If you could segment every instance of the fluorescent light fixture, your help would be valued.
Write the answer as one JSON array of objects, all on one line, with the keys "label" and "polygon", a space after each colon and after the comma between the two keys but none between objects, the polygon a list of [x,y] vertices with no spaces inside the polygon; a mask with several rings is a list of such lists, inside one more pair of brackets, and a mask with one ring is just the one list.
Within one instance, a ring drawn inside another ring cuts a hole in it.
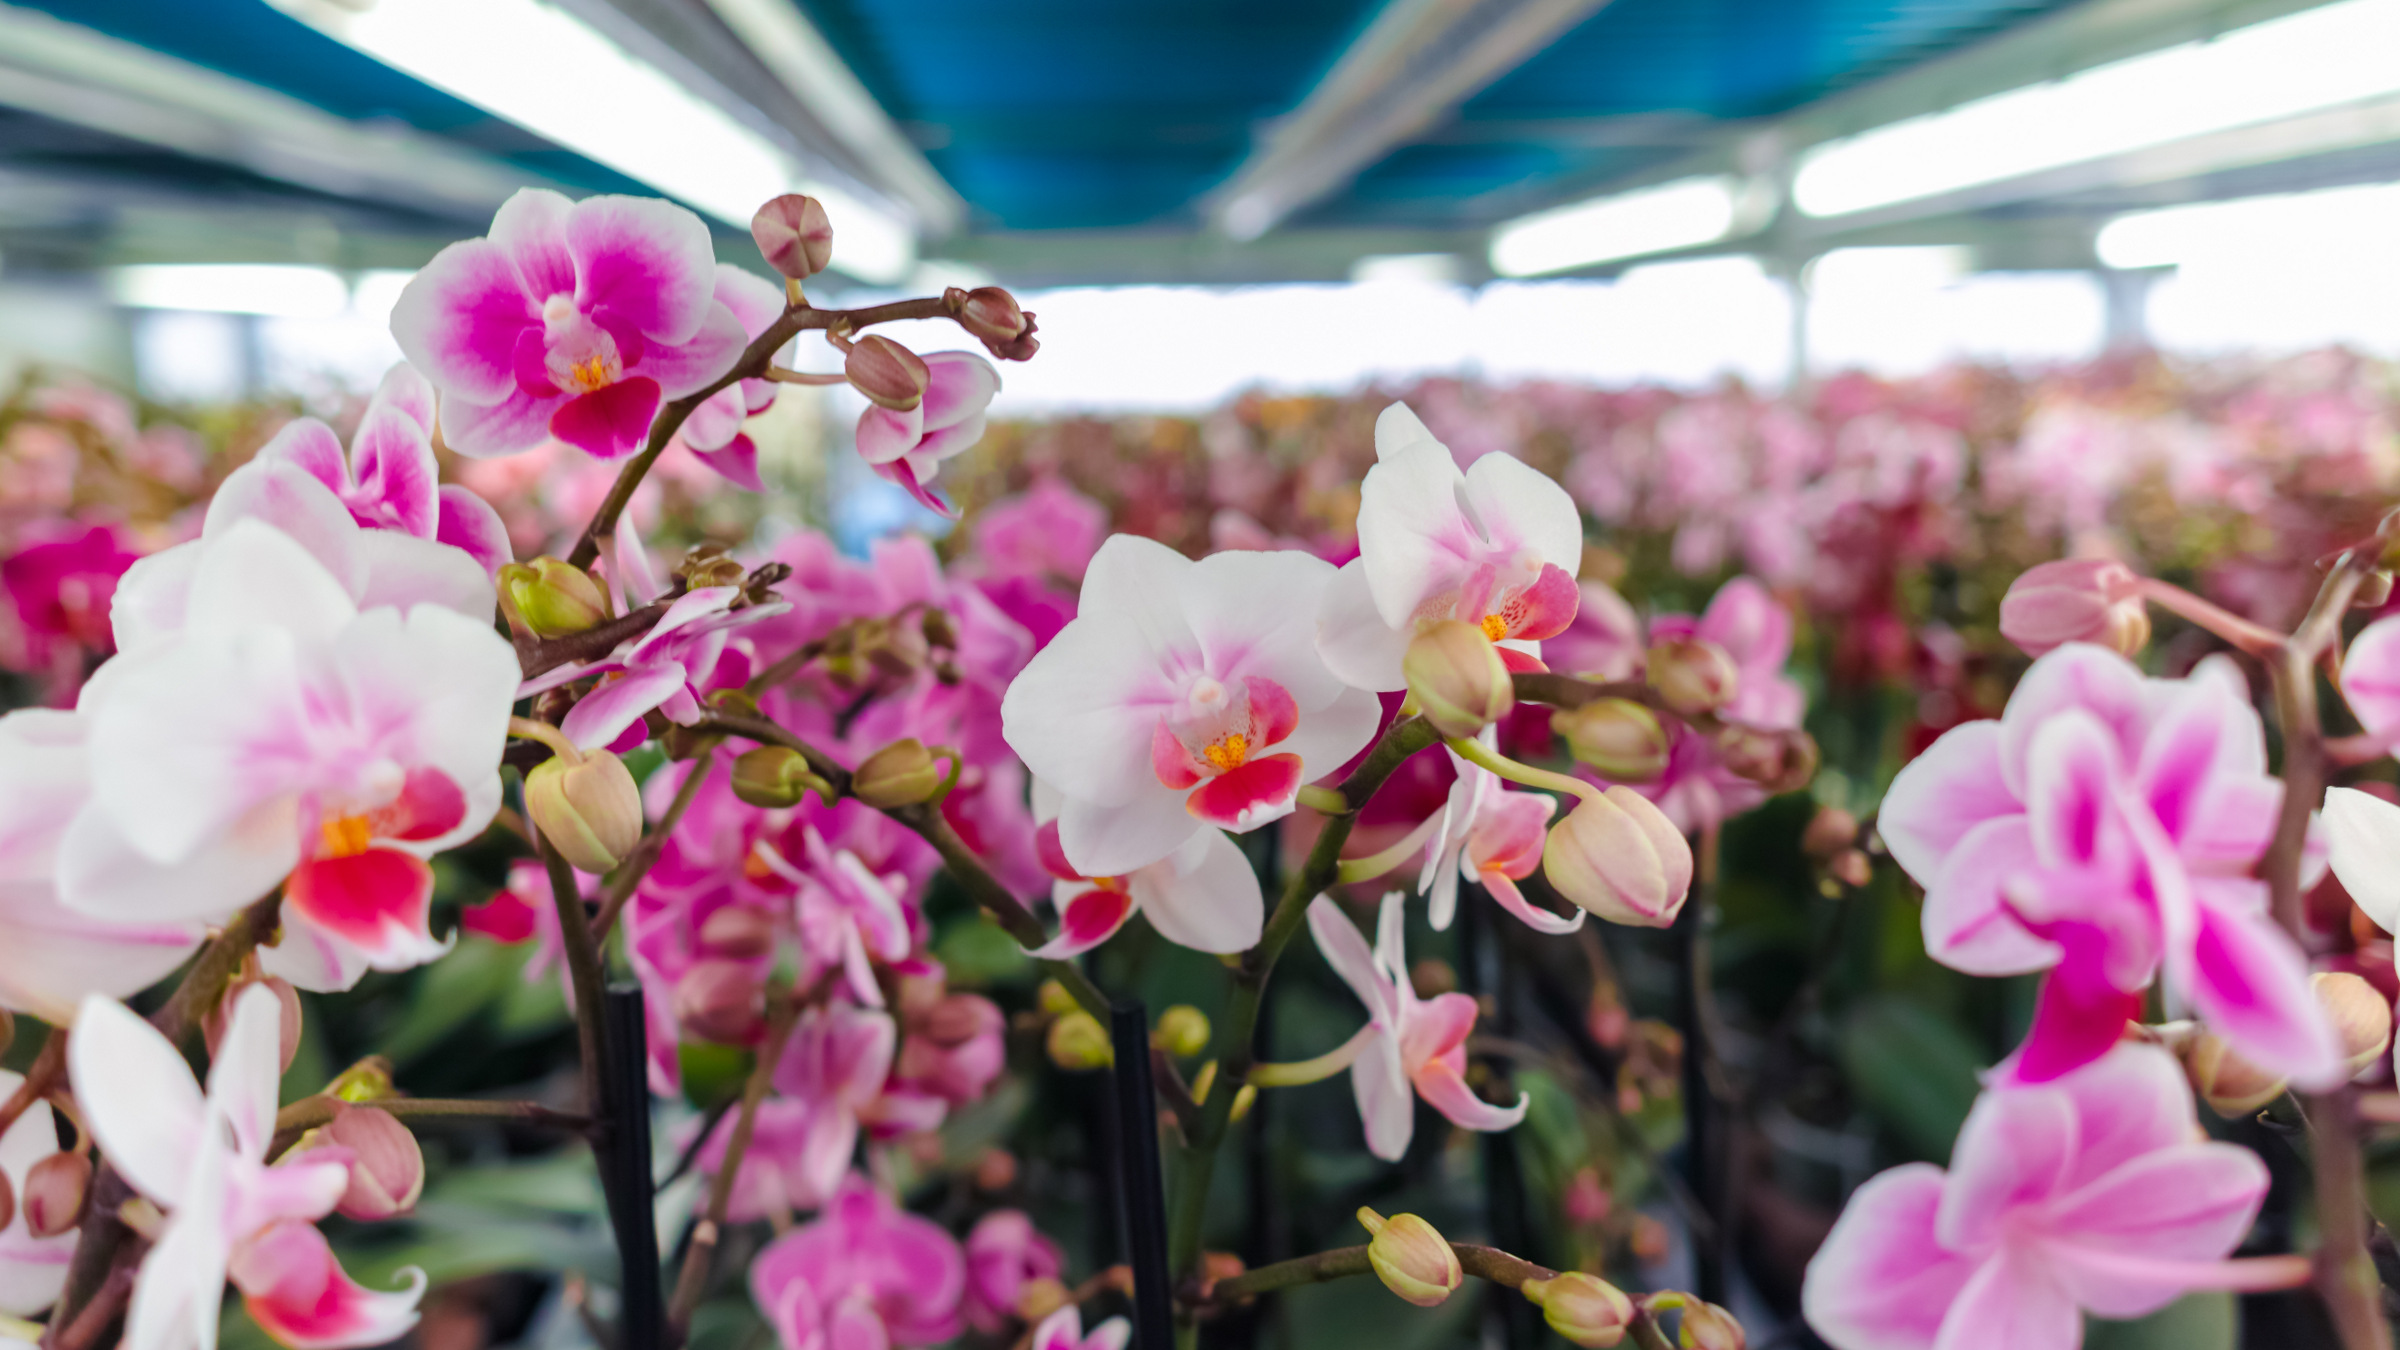
[{"label": "fluorescent light fixture", "polygon": [[1737,219],[1736,181],[1723,176],[1686,179],[1534,214],[1503,224],[1495,233],[1489,254],[1493,270],[1504,276],[1532,276],[1716,242],[1732,232]]},{"label": "fluorescent light fixture", "polygon": [[1425,285],[1456,285],[1462,281],[1461,259],[1455,253],[1436,253],[1366,255],[1354,260],[1350,270],[1350,281],[1359,284],[1395,283]]},{"label": "fluorescent light fixture", "polygon": [[1817,146],[1803,157],[1792,188],[1795,205],[1807,216],[1837,216],[1970,187],[2400,92],[2400,0],[2341,1],[2093,68],[2058,81],[2019,88]]},{"label": "fluorescent light fixture", "polygon": [[346,312],[351,292],[341,277],[328,269],[286,265],[212,264],[208,265],[140,265],[115,268],[109,279],[111,292],[118,303],[135,308],[246,314],[293,318],[329,318]]},{"label": "fluorescent light fixture", "polygon": [[2226,200],[2122,215],[2106,223],[2094,244],[2101,262],[2114,269],[2271,260],[2284,254],[2301,253],[2317,257],[2372,258],[2389,252],[2400,235],[2400,185],[2385,184]]},{"label": "fluorescent light fixture", "polygon": [[363,7],[340,0],[273,0],[278,6],[367,55],[736,226],[746,226],[759,204],[781,193],[804,190],[822,199],[835,225],[837,265],[869,282],[896,282],[913,262],[914,238],[906,223],[841,191],[811,182],[783,149],[572,15],[541,0],[374,0]]}]

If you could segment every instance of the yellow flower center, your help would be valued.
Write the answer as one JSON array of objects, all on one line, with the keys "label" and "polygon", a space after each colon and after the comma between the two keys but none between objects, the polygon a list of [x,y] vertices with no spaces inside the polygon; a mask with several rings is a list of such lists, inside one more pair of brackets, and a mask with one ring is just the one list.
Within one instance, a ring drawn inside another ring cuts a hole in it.
[{"label": "yellow flower center", "polygon": [[1248,747],[1246,734],[1231,732],[1204,747],[1201,753],[1203,758],[1221,774],[1242,766],[1246,761]]},{"label": "yellow flower center", "polygon": [[612,367],[614,363],[604,354],[595,354],[584,360],[570,364],[568,375],[569,381],[579,393],[588,393],[609,386],[616,381],[617,373]]},{"label": "yellow flower center", "polygon": [[321,822],[320,829],[322,845],[321,856],[332,858],[345,858],[363,853],[370,845],[372,834],[369,819],[364,815],[349,815]]},{"label": "yellow flower center", "polygon": [[1508,623],[1500,614],[1489,614],[1480,619],[1480,627],[1488,639],[1496,642],[1506,637],[1508,630]]}]

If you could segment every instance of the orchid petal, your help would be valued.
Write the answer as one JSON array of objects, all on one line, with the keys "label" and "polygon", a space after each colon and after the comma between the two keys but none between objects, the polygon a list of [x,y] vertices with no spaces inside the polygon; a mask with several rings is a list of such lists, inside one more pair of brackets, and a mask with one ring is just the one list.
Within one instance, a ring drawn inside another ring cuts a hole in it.
[{"label": "orchid petal", "polygon": [[1377,1029],[1362,1036],[1363,1045],[1351,1068],[1352,1089],[1361,1115],[1367,1146],[1371,1154],[1388,1162],[1397,1162],[1406,1152],[1413,1136],[1415,1102],[1414,1087],[1404,1068],[1395,1036]]},{"label": "orchid petal", "polygon": [[1875,1175],[1856,1190],[1808,1266],[1801,1296],[1804,1319],[1821,1337],[1844,1350],[1926,1350],[1939,1333],[1945,1316],[1976,1268],[1974,1263],[1945,1249],[1933,1235],[1944,1188],[1941,1169],[1918,1162]]},{"label": "orchid petal", "polygon": [[1389,624],[1377,607],[1367,577],[1364,558],[1344,564],[1325,588],[1317,616],[1318,651],[1327,668],[1345,683],[1377,693],[1406,687],[1400,667],[1414,628]]},{"label": "orchid petal", "polygon": [[1901,769],[1886,793],[1876,826],[1894,858],[1909,874],[1930,889],[1949,853],[1977,826],[1994,818],[2021,815],[2025,807],[2003,779],[2001,768],[2002,732],[1999,721],[1967,722],[1944,733],[1934,744]]},{"label": "orchid petal", "polygon": [[1486,1132],[1506,1131],[1521,1122],[1529,1108],[1530,1096],[1522,1092],[1514,1106],[1502,1107],[1487,1102],[1472,1091],[1461,1076],[1445,1062],[1434,1060],[1420,1067],[1412,1079],[1416,1092],[1453,1124],[1465,1129]]},{"label": "orchid petal", "polygon": [[514,550],[502,520],[490,503],[464,485],[452,484],[439,488],[437,522],[434,537],[436,542],[465,551],[488,576],[513,558]]},{"label": "orchid petal", "polygon": [[2400,807],[2359,789],[2332,786],[2326,792],[2321,816],[2330,846],[2330,868],[2362,911],[2387,932],[2400,932]]},{"label": "orchid petal", "polygon": [[205,1115],[201,1090],[179,1052],[156,1030],[118,1002],[95,995],[87,998],[76,1018],[68,1044],[68,1072],[85,1120],[109,1160],[135,1189],[161,1205],[180,1205],[192,1187],[197,1156],[217,1151],[202,1129]]},{"label": "orchid petal", "polygon": [[[516,388],[513,354],[518,332],[538,327],[540,296],[529,296],[504,247],[493,239],[471,239],[449,244],[411,278],[396,300],[390,318],[392,336],[409,362],[443,389],[474,403],[495,404]],[[503,221],[495,217],[494,235],[501,234]],[[501,207],[503,217],[515,203],[514,199]]]},{"label": "orchid petal", "polygon": [[418,1306],[428,1281],[421,1270],[404,1271],[407,1287],[399,1292],[379,1293],[359,1285],[342,1270],[321,1232],[311,1224],[287,1219],[249,1241],[233,1262],[229,1273],[245,1295],[247,1312],[270,1337],[293,1350],[347,1350],[387,1344],[406,1334],[419,1321]]},{"label": "orchid petal", "polygon": [[1239,847],[1217,830],[1201,830],[1185,846],[1159,862],[1134,873],[1128,880],[1141,911],[1160,935],[1181,946],[1210,953],[1240,952],[1256,944],[1264,926],[1264,903],[1258,877]]}]

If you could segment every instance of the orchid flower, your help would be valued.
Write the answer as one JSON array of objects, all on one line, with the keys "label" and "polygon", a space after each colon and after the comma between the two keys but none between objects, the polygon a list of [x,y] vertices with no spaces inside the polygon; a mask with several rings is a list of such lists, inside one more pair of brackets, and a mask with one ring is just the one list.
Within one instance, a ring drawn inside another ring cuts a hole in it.
[{"label": "orchid flower", "polygon": [[[1731,657],[1738,675],[1735,697],[1720,711],[1725,718],[1768,730],[1799,727],[1805,707],[1805,692],[1783,671],[1791,651],[1793,624],[1790,614],[1757,580],[1741,575],[1721,585],[1702,615],[1659,614],[1648,624],[1648,641],[1693,637],[1716,645]],[[1658,806],[1679,829],[1690,835],[1765,802],[1767,791],[1756,782],[1733,772],[1711,739],[1675,720],[1666,724],[1669,748],[1667,765],[1654,780],[1626,785]]]},{"label": "orchid flower", "polygon": [[2247,1232],[2269,1185],[2266,1168],[2251,1151],[2204,1138],[2182,1071],[2169,1051],[2127,1042],[2097,1061],[2042,1085],[1996,1085],[1984,1091],[1959,1134],[1948,1171],[1921,1162],[1887,1171],[1860,1187],[1807,1270],[1802,1303],[1808,1325],[1839,1350],[2071,1350],[2082,1342],[2081,1312],[2115,1320],[2146,1316],[2191,1290],[2275,1288],[2306,1282],[2307,1260],[2294,1255],[2231,1263],[2225,1259]]},{"label": "orchid flower", "polygon": [[[568,663],[522,683],[517,696],[526,697],[597,676],[601,682],[570,709],[559,729],[581,749],[617,746],[653,708],[682,725],[701,718],[705,692],[721,683],[737,684],[747,677],[747,665],[729,681],[719,681],[719,663],[727,654],[731,631],[782,613],[788,607],[780,602],[736,608],[744,593],[738,585],[694,589],[676,597],[655,625],[598,660]],[[628,530],[616,536],[610,581],[618,596],[620,613],[664,598],[666,591],[638,540]]]},{"label": "orchid flower", "polygon": [[252,1319],[275,1340],[296,1350],[339,1350],[390,1343],[415,1325],[426,1277],[412,1269],[407,1292],[379,1293],[364,1289],[342,1270],[314,1221],[334,1211],[349,1184],[350,1163],[333,1148],[304,1151],[269,1166],[281,1065],[279,1001],[271,990],[254,984],[239,996],[210,1072],[205,1096],[173,1044],[121,1004],[95,996],[84,1003],[67,1050],[71,1081],[84,1118],[108,1160],[133,1188],[169,1214],[138,1272],[124,1339],[127,1350],[214,1350],[223,1284],[229,1279],[243,1292]]},{"label": "orchid flower", "polygon": [[802,947],[818,968],[841,967],[850,994],[865,1006],[881,1008],[886,1000],[873,972],[876,961],[895,967],[908,960],[915,944],[910,914],[902,902],[905,876],[875,873],[854,851],[832,847],[812,825],[801,830],[806,869],[796,867],[775,848],[760,841],[756,854],[766,867],[798,886],[798,921]]},{"label": "orchid flower", "polygon": [[1131,1323],[1124,1317],[1113,1317],[1101,1323],[1087,1336],[1083,1333],[1080,1310],[1071,1303],[1050,1314],[1033,1329],[1028,1350],[1124,1350],[1131,1338]]},{"label": "orchid flower", "polygon": [[813,1221],[777,1238],[754,1260],[749,1274],[753,1298],[788,1350],[866,1350],[885,1345],[928,1346],[950,1340],[963,1328],[959,1312],[966,1284],[965,1262],[957,1241],[937,1223],[906,1212],[864,1178],[853,1173]]},{"label": "orchid flower", "polygon": [[434,391],[417,370],[403,362],[388,371],[366,408],[347,453],[330,427],[316,419],[302,418],[285,425],[258,453],[259,462],[292,464],[326,485],[362,528],[395,531],[462,549],[490,574],[513,556],[506,530],[493,506],[464,485],[440,485],[432,441],[436,418]]},{"label": "orchid flower", "polygon": [[[761,1103],[750,1149],[743,1157],[729,1216],[739,1222],[753,1221],[793,1210],[814,1209],[833,1195],[848,1172],[860,1133],[862,1115],[883,1092],[894,1061],[897,1033],[893,1019],[884,1012],[837,1005],[810,1009],[795,1025],[773,1076],[777,1096]],[[734,1122],[729,1114],[705,1146],[700,1161],[711,1173],[723,1167]]]},{"label": "orchid flower", "polygon": [[1333,568],[1300,552],[1216,554],[1194,563],[1155,541],[1119,534],[1104,543],[1087,571],[1078,614],[1011,682],[1001,707],[1003,736],[1035,775],[1061,791],[1060,840],[1067,861],[1084,876],[1123,876],[1174,853],[1204,829],[1252,830],[1292,812],[1301,785],[1331,773],[1367,745],[1381,717],[1375,696],[1340,684],[1316,653],[1313,615]]},{"label": "orchid flower", "polygon": [[708,227],[695,213],[664,200],[598,195],[575,203],[553,190],[521,189],[498,209],[488,237],[451,243],[409,281],[391,312],[391,332],[403,352],[441,394],[439,420],[445,441],[460,454],[483,457],[523,451],[553,437],[603,459],[622,458],[640,447],[662,402],[698,391],[725,373],[745,345],[742,324],[715,296],[716,265]]},{"label": "orchid flower", "polygon": [[50,698],[66,703],[81,680],[89,652],[105,652],[112,646],[107,614],[120,577],[141,557],[128,533],[108,524],[79,525],[64,520],[31,522],[18,533],[15,548],[0,564],[0,589],[14,618],[15,660],[23,670],[48,673]]},{"label": "orchid flower", "polygon": [[425,859],[478,834],[500,805],[499,757],[519,674],[514,651],[493,629],[438,605],[360,610],[333,575],[292,538],[256,520],[239,520],[205,547],[189,581],[185,621],[175,638],[117,658],[85,692],[92,792],[58,845],[59,892],[67,906],[109,919],[154,923],[219,920],[283,883],[286,938],[261,956],[267,969],[309,989],[347,988],[367,968],[402,969],[445,952],[426,927],[434,874]]},{"label": "orchid flower", "polygon": [[986,426],[985,411],[1002,384],[997,370],[982,358],[966,352],[950,351],[922,356],[929,378],[919,405],[904,412],[878,406],[870,406],[857,424],[856,443],[862,458],[876,473],[906,490],[917,502],[945,517],[956,518],[958,510],[929,488],[941,462],[970,448],[982,438]]},{"label": "orchid flower", "polygon": [[[744,421],[772,406],[777,395],[774,382],[764,379],[745,379],[714,394],[694,409],[676,433],[698,460],[735,485],[754,492],[766,490],[757,470],[757,447],[743,429]],[[782,316],[786,301],[779,287],[743,269],[720,263],[715,270],[714,297],[740,324],[746,339],[756,340]]]},{"label": "orchid flower", "polygon": [[1420,1001],[1410,982],[1403,945],[1404,897],[1396,891],[1383,899],[1376,943],[1372,950],[1338,905],[1322,896],[1312,902],[1306,915],[1311,932],[1327,962],[1368,1008],[1370,1023],[1341,1048],[1311,1065],[1330,1072],[1348,1066],[1371,1153],[1390,1162],[1403,1157],[1414,1134],[1414,1098],[1420,1096],[1460,1128],[1481,1131],[1507,1130],[1523,1119],[1530,1100],[1521,1094],[1515,1106],[1499,1107],[1480,1099],[1465,1082],[1465,1043],[1478,1013],[1473,998],[1454,992]]},{"label": "orchid flower", "polygon": [[1547,794],[1509,791],[1497,775],[1452,753],[1456,773],[1417,888],[1428,897],[1428,919],[1435,931],[1446,931],[1455,917],[1460,880],[1479,883],[1505,911],[1539,933],[1558,935],[1577,931],[1585,920],[1585,910],[1565,919],[1526,900],[1516,883],[1539,869],[1556,800]]},{"label": "orchid flower", "polygon": [[1059,1278],[1065,1263],[1059,1245],[1041,1232],[1021,1209],[1000,1209],[989,1212],[976,1222],[963,1244],[967,1272],[966,1311],[970,1325],[987,1333],[998,1333],[1015,1314],[1019,1297],[1028,1281]]},{"label": "orchid flower", "polygon": [[1263,928],[1265,903],[1256,872],[1238,847],[1218,829],[1200,829],[1173,853],[1121,877],[1085,877],[1068,861],[1060,843],[1059,794],[1037,779],[1033,793],[1037,819],[1048,815],[1035,834],[1042,867],[1053,877],[1052,901],[1060,917],[1060,935],[1029,954],[1042,959],[1065,959],[1089,950],[1113,936],[1137,911],[1146,915],[1161,935],[1181,946],[1212,953],[1240,952],[1256,944]]},{"label": "orchid flower", "polygon": [[1540,670],[1539,641],[1567,629],[1580,601],[1575,579],[1583,547],[1582,524],[1573,500],[1556,482],[1507,454],[1484,455],[1462,474],[1453,456],[1404,404],[1386,407],[1376,424],[1377,462],[1360,486],[1359,557],[1344,566],[1323,595],[1318,637],[1325,661],[1339,678],[1358,688],[1382,692],[1404,688],[1400,662],[1420,623],[1451,618],[1478,625],[1496,642],[1513,670]]},{"label": "orchid flower", "polygon": [[[55,1302],[63,1288],[79,1234],[70,1232],[40,1238],[32,1233],[26,1208],[20,1204],[7,1224],[0,1226],[0,1312],[22,1317],[37,1314]],[[0,1136],[0,1174],[4,1174],[12,1196],[24,1196],[29,1169],[59,1151],[54,1114],[47,1102],[36,1100]],[[23,1085],[23,1075],[0,1069],[0,1092],[12,1095]]]},{"label": "orchid flower", "polygon": [[2253,873],[2273,834],[2282,787],[2267,774],[2263,728],[2231,661],[2211,657],[2186,680],[2146,680],[2126,658],[2096,646],[2068,643],[2039,659],[2015,689],[2002,718],[1955,727],[1897,775],[1878,822],[1894,858],[1927,889],[1922,927],[1933,958],[1971,974],[2002,975],[2049,969],[2031,1034],[2011,1069],[2032,1081],[2055,1076],[2106,1053],[2139,1010],[2140,993],[2163,968],[2169,998],[2187,1003],[2248,1062],[2277,1065],[2304,1087],[2340,1080],[2340,1047],[2309,984],[2306,960],[2268,913],[2267,885]]}]

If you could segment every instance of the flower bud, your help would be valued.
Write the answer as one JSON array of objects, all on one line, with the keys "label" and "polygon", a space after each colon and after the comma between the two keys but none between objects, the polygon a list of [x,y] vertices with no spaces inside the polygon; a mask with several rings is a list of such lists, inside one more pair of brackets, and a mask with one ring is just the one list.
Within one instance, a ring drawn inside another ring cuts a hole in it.
[{"label": "flower bud", "polygon": [[1813,859],[1827,860],[1854,846],[1857,840],[1859,823],[1855,815],[1838,807],[1821,806],[1804,829],[1800,846],[1804,854]]},{"label": "flower bud", "polygon": [[982,287],[960,293],[955,302],[957,321],[966,331],[987,343],[1006,343],[1019,337],[1026,330],[1026,318],[1015,299],[1007,290],[997,287]]},{"label": "flower bud", "polygon": [[1163,1010],[1153,1034],[1153,1043],[1178,1058],[1190,1058],[1205,1052],[1211,1037],[1211,1025],[1205,1013],[1193,1006],[1178,1004]]},{"label": "flower bud", "polygon": [[1113,1051],[1107,1030],[1088,1012],[1077,1010],[1058,1017],[1050,1026],[1046,1039],[1046,1050],[1053,1064],[1070,1072],[1105,1068],[1113,1064]]},{"label": "flower bud", "polygon": [[2318,972],[2312,976],[2313,988],[2344,1048],[2347,1074],[2355,1075],[2381,1057],[2392,1042],[2393,1009],[2380,991],[2359,975],[2346,972]]},{"label": "flower bud", "polygon": [[399,1216],[411,1210],[420,1198],[425,1180],[425,1164],[419,1145],[409,1128],[386,1111],[374,1106],[336,1106],[333,1120],[315,1133],[316,1147],[335,1146],[351,1151],[349,1184],[337,1207],[340,1213],[354,1220],[373,1221]]},{"label": "flower bud", "polygon": [[1866,886],[1872,879],[1872,862],[1863,850],[1851,847],[1835,855],[1827,864],[1827,873],[1840,883],[1855,889]]},{"label": "flower bud", "polygon": [[612,753],[602,750],[585,753],[576,764],[556,756],[536,766],[525,778],[524,797],[527,813],[557,853],[578,870],[599,875],[615,867],[638,843],[644,825],[640,790],[624,764]]},{"label": "flower bud", "polygon": [[4,1228],[13,1222],[17,1207],[17,1199],[14,1186],[9,1180],[5,1172],[0,1172],[0,1228]]},{"label": "flower bud", "polygon": [[507,563],[498,570],[498,581],[510,604],[528,631],[538,638],[555,638],[584,631],[611,617],[611,606],[604,591],[587,572],[555,557],[540,556],[527,563]]},{"label": "flower bud", "polygon": [[1738,724],[1725,724],[1718,729],[1713,743],[1728,772],[1758,784],[1771,795],[1802,788],[1814,777],[1820,755],[1812,737],[1798,729],[1761,728]]},{"label": "flower bud", "polygon": [[1669,740],[1656,715],[1647,707],[1627,699],[1604,698],[1573,709],[1560,710],[1550,719],[1553,732],[1565,740],[1573,757],[1611,782],[1647,782],[1655,779],[1668,767]]},{"label": "flower bud", "polygon": [[1528,1300],[1543,1308],[1546,1323],[1574,1346],[1591,1348],[1612,1347],[1620,1344],[1635,1313],[1631,1299],[1619,1289],[1596,1276],[1581,1272],[1565,1272],[1545,1281],[1527,1281],[1520,1290]]},{"label": "flower bud", "polygon": [[707,956],[740,961],[755,960],[769,955],[774,948],[777,932],[774,919],[757,908],[746,904],[728,904],[710,913],[700,925],[697,936],[700,949]]},{"label": "flower bud", "polygon": [[786,194],[767,201],[755,214],[750,228],[755,242],[767,264],[786,277],[800,281],[821,271],[829,264],[832,250],[832,226],[821,202],[803,194]]},{"label": "flower bud", "polygon": [[973,1180],[976,1188],[989,1193],[1004,1192],[1016,1183],[1019,1171],[1019,1164],[1014,1154],[1003,1148],[992,1146],[984,1149],[978,1156],[972,1171]]},{"label": "flower bud", "polygon": [[835,797],[830,785],[810,769],[802,753],[782,745],[759,745],[737,757],[731,769],[730,786],[738,800],[753,806],[769,809],[788,808],[799,804],[812,789],[829,802]]},{"label": "flower bud", "polygon": [[1209,1251],[1202,1254],[1200,1279],[1204,1298],[1209,1296],[1218,1282],[1240,1276],[1247,1270],[1246,1264],[1238,1254],[1220,1251]]},{"label": "flower bud", "polygon": [[1072,1300],[1071,1293],[1061,1281],[1054,1277],[1036,1277],[1025,1281],[1019,1288],[1014,1310],[1019,1318],[1030,1325],[1038,1325],[1052,1313],[1065,1306]]},{"label": "flower bud", "polygon": [[1410,698],[1436,730],[1446,737],[1471,737],[1514,708],[1514,693],[1509,673],[1492,640],[1478,626],[1454,619],[1431,624],[1412,639],[1403,658],[1402,668]]},{"label": "flower bud", "polygon": [[1372,1236],[1367,1256],[1373,1269],[1388,1289],[1407,1301],[1426,1308],[1442,1304],[1463,1282],[1464,1274],[1454,1250],[1438,1231],[1419,1216],[1404,1213],[1388,1219],[1363,1206],[1356,1215]]},{"label": "flower bud", "polygon": [[394,1094],[391,1061],[379,1054],[361,1059],[335,1077],[320,1094],[351,1104],[370,1102]]},{"label": "flower bud", "polygon": [[724,960],[703,960],[693,965],[674,983],[673,1012],[681,1031],[694,1038],[721,1044],[748,1044],[764,1023],[764,989],[762,979],[741,963]]},{"label": "flower bud", "polygon": [[866,804],[881,809],[912,805],[926,801],[941,787],[945,774],[941,764],[918,739],[908,738],[890,743],[865,759],[852,776],[851,793]]},{"label": "flower bud", "polygon": [[1700,638],[1669,638],[1651,646],[1647,655],[1647,680],[1669,710],[1686,718],[1712,712],[1730,703],[1739,690],[1739,669],[1723,647]]},{"label": "flower bud", "polygon": [[252,984],[265,984],[276,996],[280,1007],[279,1032],[281,1067],[288,1069],[294,1060],[301,1039],[303,1012],[296,989],[283,978],[250,976],[230,982],[221,1000],[204,1015],[202,1022],[204,1039],[212,1060],[226,1031],[235,1001]]},{"label": "flower bud", "polygon": [[1076,1012],[1080,1007],[1074,996],[1056,979],[1045,979],[1037,988],[1037,1004],[1041,1010],[1055,1017],[1063,1016]]},{"label": "flower bud", "polygon": [[1678,1333],[1678,1344],[1685,1350],[1745,1350],[1747,1336],[1738,1322],[1725,1308],[1694,1299],[1683,1306]]},{"label": "flower bud", "polygon": [[2394,589],[2393,573],[2387,569],[2377,569],[2366,574],[2361,580],[2351,602],[2352,608],[2363,609],[2379,609],[2390,602]]},{"label": "flower bud", "polygon": [[2287,1080],[2252,1065],[2232,1052],[2220,1037],[2202,1030],[2185,1041],[2179,1051],[2194,1091],[2220,1115],[2230,1119],[2253,1113],[2284,1093]]},{"label": "flower bud", "polygon": [[929,385],[930,373],[923,360],[903,345],[880,335],[868,335],[857,340],[846,358],[844,375],[858,391],[879,407],[904,412],[918,408]]},{"label": "flower bud", "polygon": [[1664,927],[1673,922],[1691,888],[1694,864],[1688,843],[1657,807],[1627,787],[1612,786],[1597,798],[1585,799],[1550,829],[1543,859],[1544,874],[1554,888],[1576,905],[1606,920],[1637,926]]},{"label": "flower bud", "polygon": [[2000,604],[1999,618],[2002,634],[2035,658],[2069,642],[2085,642],[2104,646],[2130,657],[2140,652],[2150,639],[2151,625],[2140,589],[2141,577],[2122,563],[2105,559],[2069,559],[2036,565],[2016,578]]},{"label": "flower bud", "polygon": [[21,1200],[28,1231],[35,1237],[53,1237],[71,1231],[81,1220],[94,1169],[83,1153],[61,1151],[37,1161],[26,1173]]}]

